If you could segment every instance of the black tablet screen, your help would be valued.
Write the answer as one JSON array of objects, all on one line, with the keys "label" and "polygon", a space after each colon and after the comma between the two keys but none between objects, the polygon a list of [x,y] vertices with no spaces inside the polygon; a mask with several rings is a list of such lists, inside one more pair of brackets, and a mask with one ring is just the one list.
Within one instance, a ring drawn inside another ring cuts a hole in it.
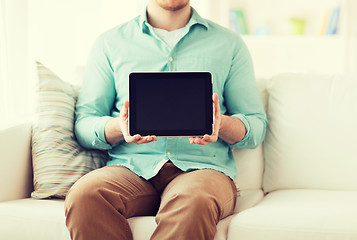
[{"label": "black tablet screen", "polygon": [[170,136],[198,136],[212,133],[212,124],[213,120],[212,107],[212,85],[211,74],[207,72],[162,72],[158,73],[131,73],[129,79],[129,127],[130,135],[140,134],[145,135]]}]

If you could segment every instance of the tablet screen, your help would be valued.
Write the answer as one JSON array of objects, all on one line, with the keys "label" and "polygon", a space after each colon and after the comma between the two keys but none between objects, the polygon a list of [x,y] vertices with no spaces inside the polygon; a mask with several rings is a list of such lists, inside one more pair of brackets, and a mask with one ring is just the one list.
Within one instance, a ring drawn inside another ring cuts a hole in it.
[{"label": "tablet screen", "polygon": [[210,72],[150,72],[148,73],[131,73],[129,77],[129,131],[130,135],[139,134],[143,136],[149,135],[164,136],[201,136],[205,134],[212,134],[213,115],[212,90],[212,80]]}]

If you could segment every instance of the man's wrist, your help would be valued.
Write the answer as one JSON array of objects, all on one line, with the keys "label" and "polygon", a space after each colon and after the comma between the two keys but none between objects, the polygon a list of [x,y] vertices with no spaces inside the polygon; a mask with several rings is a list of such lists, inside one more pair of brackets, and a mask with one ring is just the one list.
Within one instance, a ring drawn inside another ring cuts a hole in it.
[{"label": "man's wrist", "polygon": [[221,115],[221,120],[219,128],[219,132],[222,132],[220,131],[224,132],[226,128],[227,122],[227,118],[229,118],[229,116],[222,114]]},{"label": "man's wrist", "polygon": [[108,120],[105,127],[105,136],[106,140],[109,144],[113,145],[123,140],[124,140],[124,138],[120,125],[119,120],[120,122],[120,117],[116,117]]},{"label": "man's wrist", "polygon": [[242,121],[239,119],[231,116],[225,115],[221,115],[221,122],[220,126],[219,137],[229,144],[234,144],[240,141],[244,138],[246,134],[246,130],[244,125]]}]

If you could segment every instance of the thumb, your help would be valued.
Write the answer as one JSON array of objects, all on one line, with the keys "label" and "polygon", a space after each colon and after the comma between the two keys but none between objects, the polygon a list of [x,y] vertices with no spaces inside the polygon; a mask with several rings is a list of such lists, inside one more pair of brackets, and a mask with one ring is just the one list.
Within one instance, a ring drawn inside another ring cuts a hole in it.
[{"label": "thumb", "polygon": [[218,94],[216,93],[215,92],[212,96],[213,102],[215,103],[219,102]]},{"label": "thumb", "polygon": [[128,101],[125,101],[121,111],[120,114],[122,116],[127,116],[128,115],[129,103]]}]

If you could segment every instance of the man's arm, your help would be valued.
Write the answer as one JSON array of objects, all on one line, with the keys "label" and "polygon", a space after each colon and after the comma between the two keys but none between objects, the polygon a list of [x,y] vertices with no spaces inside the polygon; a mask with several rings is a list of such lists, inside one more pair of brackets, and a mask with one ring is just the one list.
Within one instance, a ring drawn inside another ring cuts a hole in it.
[{"label": "man's arm", "polygon": [[224,114],[229,116],[228,121],[223,120],[221,137],[233,148],[255,148],[264,140],[267,122],[266,116],[255,78],[253,64],[248,49],[241,38],[239,36],[235,44],[235,48],[232,60],[231,68],[226,81],[223,96],[224,104],[227,110]]},{"label": "man's arm", "polygon": [[76,119],[75,124],[75,133],[78,141],[83,147],[91,149],[100,149],[104,150],[109,149],[112,147],[105,141],[104,130],[107,121],[112,118],[111,113],[114,101],[115,101],[115,87],[113,70],[111,66],[110,59],[106,46],[104,38],[102,34],[96,41],[89,56],[84,76],[83,82],[77,102],[75,115]]}]

